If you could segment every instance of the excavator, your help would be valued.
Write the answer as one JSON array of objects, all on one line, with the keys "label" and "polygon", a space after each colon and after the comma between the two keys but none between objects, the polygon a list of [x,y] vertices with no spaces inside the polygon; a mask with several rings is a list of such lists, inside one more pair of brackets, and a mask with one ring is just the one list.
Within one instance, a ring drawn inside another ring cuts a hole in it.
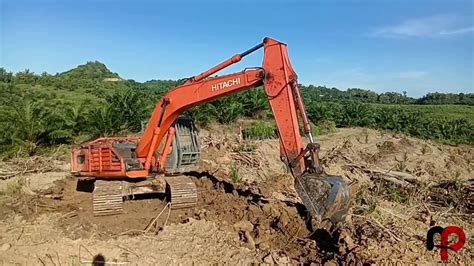
[{"label": "excavator", "polygon": [[[194,170],[199,160],[201,150],[196,126],[192,120],[181,116],[188,109],[242,91],[263,86],[277,126],[280,143],[280,157],[295,180],[295,189],[311,217],[320,221],[327,220],[337,223],[343,220],[349,209],[350,194],[347,183],[340,177],[327,175],[321,165],[319,156],[320,146],[315,142],[298,87],[297,76],[290,62],[286,44],[267,37],[259,44],[242,53],[237,54],[208,70],[200,74],[187,79],[180,85],[167,92],[156,104],[144,131],[140,137],[103,137],[82,144],[73,148],[71,154],[71,173],[77,176],[95,180],[92,196],[94,216],[110,215],[123,213],[124,199],[132,198],[136,195],[148,193],[163,193],[173,209],[197,206],[198,194],[195,183],[186,173]],[[219,76],[211,76],[217,72],[239,61],[262,47],[264,51],[262,67],[245,68],[242,72]],[[306,146],[303,142],[301,131],[308,137]]]}]

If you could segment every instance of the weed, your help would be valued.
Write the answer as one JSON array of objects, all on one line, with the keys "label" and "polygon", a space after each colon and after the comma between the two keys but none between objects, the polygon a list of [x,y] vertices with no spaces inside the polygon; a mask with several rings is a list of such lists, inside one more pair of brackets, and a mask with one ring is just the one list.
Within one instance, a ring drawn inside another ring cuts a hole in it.
[{"label": "weed", "polygon": [[243,135],[244,139],[274,139],[278,137],[277,132],[276,126],[272,123],[268,123],[259,121],[260,122],[255,122],[243,130]]},{"label": "weed", "polygon": [[[321,121],[316,124],[313,124],[311,125],[312,133],[314,136],[318,136],[330,133],[332,133],[336,132],[336,126],[335,122],[326,120],[322,121]],[[303,134],[304,134],[304,132],[300,132]]]},{"label": "weed", "polygon": [[256,145],[252,144],[241,144],[240,146],[239,144],[238,151],[243,152],[255,152],[257,148]]},{"label": "weed", "polygon": [[[362,132],[362,135],[364,143],[367,144],[369,139],[369,136],[368,131],[365,127]],[[359,136],[356,137],[356,138],[359,143],[363,143],[362,142]]]},{"label": "weed", "polygon": [[396,170],[402,172],[406,170],[406,164],[408,159],[407,152],[405,152],[403,156],[402,160],[398,161],[397,159],[397,165],[395,166]]},{"label": "weed", "polygon": [[0,195],[8,196],[12,196],[20,194],[25,183],[25,182],[24,178],[19,178],[15,180],[11,180],[11,181],[7,183],[7,185],[4,189],[0,190]]},{"label": "weed", "polygon": [[389,195],[390,201],[392,201],[397,203],[401,203],[402,202],[402,198],[398,189],[394,184],[390,184],[388,188],[387,187],[387,191]]},{"label": "weed", "polygon": [[461,173],[460,171],[456,171],[454,181],[454,187],[455,191],[458,191],[463,189],[464,187],[464,180],[460,179]]},{"label": "weed", "polygon": [[429,148],[427,144],[423,144],[422,146],[421,153],[424,155],[429,152]]},{"label": "weed", "polygon": [[233,183],[237,183],[237,182],[239,178],[238,173],[238,169],[236,164],[234,160],[231,165],[230,174],[231,179]]},{"label": "weed", "polygon": [[354,209],[354,213],[359,214],[370,214],[376,212],[377,207],[378,203],[375,197],[371,194],[372,188],[366,185],[360,187],[355,196],[356,208]]}]

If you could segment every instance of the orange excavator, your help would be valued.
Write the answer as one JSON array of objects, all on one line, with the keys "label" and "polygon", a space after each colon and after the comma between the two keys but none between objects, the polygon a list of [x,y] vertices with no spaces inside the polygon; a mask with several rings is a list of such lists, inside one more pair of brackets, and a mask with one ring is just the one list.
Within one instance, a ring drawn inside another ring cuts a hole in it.
[{"label": "orange excavator", "polygon": [[[320,147],[314,140],[297,83],[297,76],[291,65],[286,44],[270,38],[265,38],[263,42],[240,54],[236,54],[227,60],[204,72],[188,79],[182,84],[168,91],[156,105],[141,137],[105,137],[94,140],[73,148],[71,155],[71,172],[78,176],[95,179],[93,195],[93,207],[95,215],[109,215],[123,212],[123,199],[137,194],[163,192],[173,208],[182,208],[196,206],[198,194],[194,183],[190,177],[180,174],[194,170],[200,155],[200,145],[196,128],[192,120],[180,117],[183,112],[195,106],[203,104],[234,93],[263,85],[278,128],[281,158],[295,179],[295,188],[310,214],[320,220],[327,219],[336,222],[342,220],[348,210],[350,197],[348,187],[341,177],[326,175],[320,164],[319,153]],[[248,68],[235,74],[210,77],[215,73],[233,64],[262,47],[264,50],[263,67]],[[308,144],[304,146],[300,131],[300,121],[308,138]]]}]

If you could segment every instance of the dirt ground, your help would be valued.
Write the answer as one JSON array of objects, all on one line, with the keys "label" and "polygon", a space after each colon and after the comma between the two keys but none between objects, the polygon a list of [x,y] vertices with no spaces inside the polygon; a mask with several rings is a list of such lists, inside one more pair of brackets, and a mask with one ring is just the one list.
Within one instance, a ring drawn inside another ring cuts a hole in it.
[{"label": "dirt ground", "polygon": [[[0,221],[0,261],[5,264],[33,264],[56,265],[90,263],[94,260],[123,265],[196,263],[201,264],[228,262],[232,264],[264,263],[368,264],[395,263],[432,264],[440,261],[439,250],[427,251],[426,246],[426,233],[430,227],[454,225],[461,227],[467,235],[467,243],[458,253],[449,252],[449,262],[468,265],[474,260],[473,186],[472,181],[474,150],[471,146],[453,147],[399,135],[358,128],[345,129],[317,138],[322,148],[322,157],[327,174],[343,176],[349,183],[354,199],[352,213],[339,228],[325,228],[312,231],[305,219],[306,211],[295,191],[292,178],[279,158],[279,144],[277,140],[241,142],[235,128],[213,127],[201,132],[203,152],[198,171],[188,174],[197,184],[199,200],[196,208],[169,211],[163,199],[146,197],[125,202],[125,215],[98,217],[92,216],[91,193],[77,191],[77,180],[68,175],[66,161],[53,172],[26,174],[0,182]],[[401,179],[390,176],[390,171],[406,173],[407,177]],[[154,226],[147,226],[163,210]],[[13,190],[15,183],[22,183],[20,191]]]}]

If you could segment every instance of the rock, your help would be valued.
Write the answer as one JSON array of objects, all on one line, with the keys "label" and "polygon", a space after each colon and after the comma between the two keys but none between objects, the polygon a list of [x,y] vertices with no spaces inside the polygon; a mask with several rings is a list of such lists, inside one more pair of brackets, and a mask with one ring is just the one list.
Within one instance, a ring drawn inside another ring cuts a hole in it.
[{"label": "rock", "polygon": [[198,218],[201,220],[205,219],[206,215],[206,210],[202,209],[204,210],[200,210],[197,214]]},{"label": "rock", "polygon": [[16,215],[13,217],[13,221],[16,223],[22,223],[23,221],[23,217],[20,215]]},{"label": "rock", "polygon": [[328,261],[323,264],[323,266],[337,266],[338,264],[336,261],[332,260],[330,261]]},{"label": "rock", "polygon": [[241,220],[243,221],[238,222],[233,225],[235,230],[246,232],[251,232],[253,229],[253,224],[246,220]]},{"label": "rock", "polygon": [[255,248],[255,243],[249,231],[245,231],[245,237],[247,241],[248,248],[252,250],[256,249]]},{"label": "rock", "polygon": [[262,206],[262,211],[263,209],[264,214],[268,215],[271,214],[272,211],[271,208],[270,204],[267,204]]},{"label": "rock", "polygon": [[196,222],[197,220],[191,217],[189,217],[185,220],[185,224],[186,223],[192,224]]},{"label": "rock", "polygon": [[234,189],[232,192],[233,196],[238,197],[239,195],[237,191],[237,190]]},{"label": "rock", "polygon": [[268,264],[273,264],[275,263],[273,257],[271,253],[269,254],[265,257],[263,259],[264,262]]},{"label": "rock", "polygon": [[12,246],[8,243],[3,244],[0,248],[0,251],[6,251],[10,249],[11,247]]},{"label": "rock", "polygon": [[354,241],[349,232],[345,231],[343,231],[340,236],[340,238],[344,240],[346,243],[349,250],[353,249],[356,245]]},{"label": "rock", "polygon": [[289,264],[290,262],[289,258],[285,256],[283,256],[278,258],[277,258],[276,262],[278,262],[276,263],[280,265],[283,264]]},{"label": "rock", "polygon": [[265,250],[269,250],[270,248],[269,244],[266,242],[261,242],[263,243],[259,243],[258,246],[259,249],[265,251]]},{"label": "rock", "polygon": [[289,222],[290,220],[290,218],[286,212],[282,212],[279,218],[279,223],[280,223],[282,228],[285,228]]}]

